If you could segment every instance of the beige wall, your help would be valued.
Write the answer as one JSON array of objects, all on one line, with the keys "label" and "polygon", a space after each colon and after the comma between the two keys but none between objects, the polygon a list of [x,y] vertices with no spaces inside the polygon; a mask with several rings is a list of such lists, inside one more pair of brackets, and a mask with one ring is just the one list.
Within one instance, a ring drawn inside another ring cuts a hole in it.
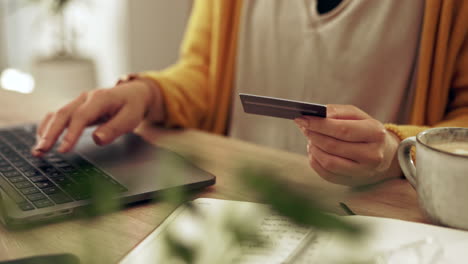
[{"label": "beige wall", "polygon": [[98,87],[110,87],[114,85],[118,77],[128,72],[128,45],[127,36],[128,12],[127,3],[131,1],[140,1],[138,0],[93,0],[89,6],[89,15],[87,16],[86,25],[83,29],[78,42],[78,46],[80,53],[94,60],[96,66]]},{"label": "beige wall", "polygon": [[[119,76],[125,73],[153,69],[158,70],[166,67],[177,60],[179,48],[189,14],[192,0],[92,0],[81,16],[79,21],[84,22],[80,31],[77,45],[80,54],[93,59],[96,63],[98,87],[108,87],[113,85]],[[52,34],[44,25],[32,25],[37,22],[35,13],[38,8],[32,7],[23,9],[9,17],[8,38],[3,38],[0,25],[0,69],[4,63],[2,49],[8,43],[9,66],[26,71],[30,70],[35,58],[50,54]],[[6,1],[0,0],[0,5]]]},{"label": "beige wall", "polygon": [[93,2],[91,13],[92,17],[85,35],[81,39],[80,48],[88,55],[95,60],[98,74],[98,83],[100,87],[108,87],[113,85],[118,77],[125,73],[138,72],[151,69],[156,70],[163,69],[177,60],[179,47],[184,33],[191,6],[191,0],[101,0]]},{"label": "beige wall", "polygon": [[128,38],[127,42],[129,51],[128,58],[128,69],[132,72],[144,71],[150,69],[159,70],[164,68],[173,63],[177,60],[179,48],[185,29],[191,6],[191,0],[127,0],[128,14]]},{"label": "beige wall", "polygon": [[0,1],[0,71],[5,68],[7,63],[6,52],[6,37],[5,30],[4,11],[5,13],[4,1]]}]

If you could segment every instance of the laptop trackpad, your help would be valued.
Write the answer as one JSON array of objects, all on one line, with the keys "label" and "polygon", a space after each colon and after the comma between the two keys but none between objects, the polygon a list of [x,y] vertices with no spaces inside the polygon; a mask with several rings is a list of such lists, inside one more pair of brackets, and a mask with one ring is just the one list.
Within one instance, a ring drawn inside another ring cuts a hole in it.
[{"label": "laptop trackpad", "polygon": [[193,184],[206,181],[212,181],[214,176],[190,164],[180,156],[170,151],[151,145],[135,134],[128,134],[119,138],[113,143],[109,145],[101,147],[96,145],[93,141],[91,135],[93,129],[87,129],[84,135],[75,149],[75,151],[105,172],[113,177],[119,182],[129,189],[129,195],[141,193],[146,193],[177,186]]}]

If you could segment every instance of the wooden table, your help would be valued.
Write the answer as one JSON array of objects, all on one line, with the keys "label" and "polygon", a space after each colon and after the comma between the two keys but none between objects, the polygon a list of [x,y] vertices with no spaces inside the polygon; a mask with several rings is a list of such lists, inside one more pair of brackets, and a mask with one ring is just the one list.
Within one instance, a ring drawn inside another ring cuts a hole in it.
[{"label": "wooden table", "polygon": [[[303,156],[267,148],[224,137],[193,130],[175,131],[157,129],[145,124],[137,130],[144,138],[153,143],[197,158],[197,165],[217,176],[217,184],[199,192],[195,196],[236,200],[256,201],[255,193],[239,186],[233,173],[240,161],[247,160],[253,163],[267,166],[283,173],[293,186],[299,186],[318,197],[335,197],[327,200],[330,210],[337,213],[343,213],[336,199],[344,201],[356,214],[387,217],[422,222],[427,222],[418,206],[416,193],[406,180],[397,179],[385,182],[370,190],[360,192],[347,187],[335,185],[322,180],[308,165],[307,158]],[[30,256],[65,252],[77,255],[83,263],[115,263],[161,223],[173,210],[175,206],[162,202],[155,202],[138,205],[115,213],[106,215],[92,221],[86,220],[72,219],[37,227],[29,230],[9,231],[0,225],[0,261]],[[9,125],[39,120],[48,111],[52,111],[68,100],[66,98],[58,99],[35,95],[21,95],[0,90],[0,125]]]}]

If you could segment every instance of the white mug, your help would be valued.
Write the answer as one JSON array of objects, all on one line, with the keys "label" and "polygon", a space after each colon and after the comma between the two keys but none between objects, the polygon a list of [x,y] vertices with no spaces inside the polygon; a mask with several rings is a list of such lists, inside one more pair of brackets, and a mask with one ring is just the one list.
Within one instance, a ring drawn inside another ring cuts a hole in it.
[{"label": "white mug", "polygon": [[[406,139],[401,142],[398,150],[398,157],[400,165],[405,176],[418,193],[419,201],[422,208],[431,221],[435,223],[457,228],[468,230],[468,132],[468,128],[432,128],[420,133],[415,137],[411,137]],[[416,147],[416,165],[413,161],[411,153],[411,147]]]}]

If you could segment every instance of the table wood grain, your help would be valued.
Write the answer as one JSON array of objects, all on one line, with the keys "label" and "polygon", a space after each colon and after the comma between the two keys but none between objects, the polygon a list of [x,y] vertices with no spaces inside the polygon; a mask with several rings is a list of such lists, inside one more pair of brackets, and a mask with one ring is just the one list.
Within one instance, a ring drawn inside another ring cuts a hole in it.
[{"label": "table wood grain", "polygon": [[[301,191],[308,192],[315,197],[321,197],[326,208],[332,212],[344,214],[337,202],[345,202],[356,214],[387,217],[420,222],[427,222],[418,205],[416,193],[406,180],[399,179],[391,180],[377,185],[372,189],[361,191],[329,183],[320,178],[309,166],[306,157],[260,146],[225,137],[194,130],[166,130],[145,123],[135,131],[148,141],[156,145],[167,148],[184,155],[195,157],[196,165],[217,176],[216,185],[197,192],[193,196],[234,200],[257,201],[254,190],[250,190],[239,184],[235,171],[244,162],[268,167],[282,174],[290,185]],[[160,201],[135,205],[117,212],[105,215],[93,220],[79,219],[69,219],[20,231],[11,231],[0,225],[0,261],[38,255],[58,253],[72,253],[78,256],[83,263],[115,263],[134,247],[162,222],[176,207]],[[0,91],[0,125],[4,126],[37,121],[46,113],[55,109],[66,102],[67,98],[60,99],[36,94],[22,95],[10,92]]]}]

